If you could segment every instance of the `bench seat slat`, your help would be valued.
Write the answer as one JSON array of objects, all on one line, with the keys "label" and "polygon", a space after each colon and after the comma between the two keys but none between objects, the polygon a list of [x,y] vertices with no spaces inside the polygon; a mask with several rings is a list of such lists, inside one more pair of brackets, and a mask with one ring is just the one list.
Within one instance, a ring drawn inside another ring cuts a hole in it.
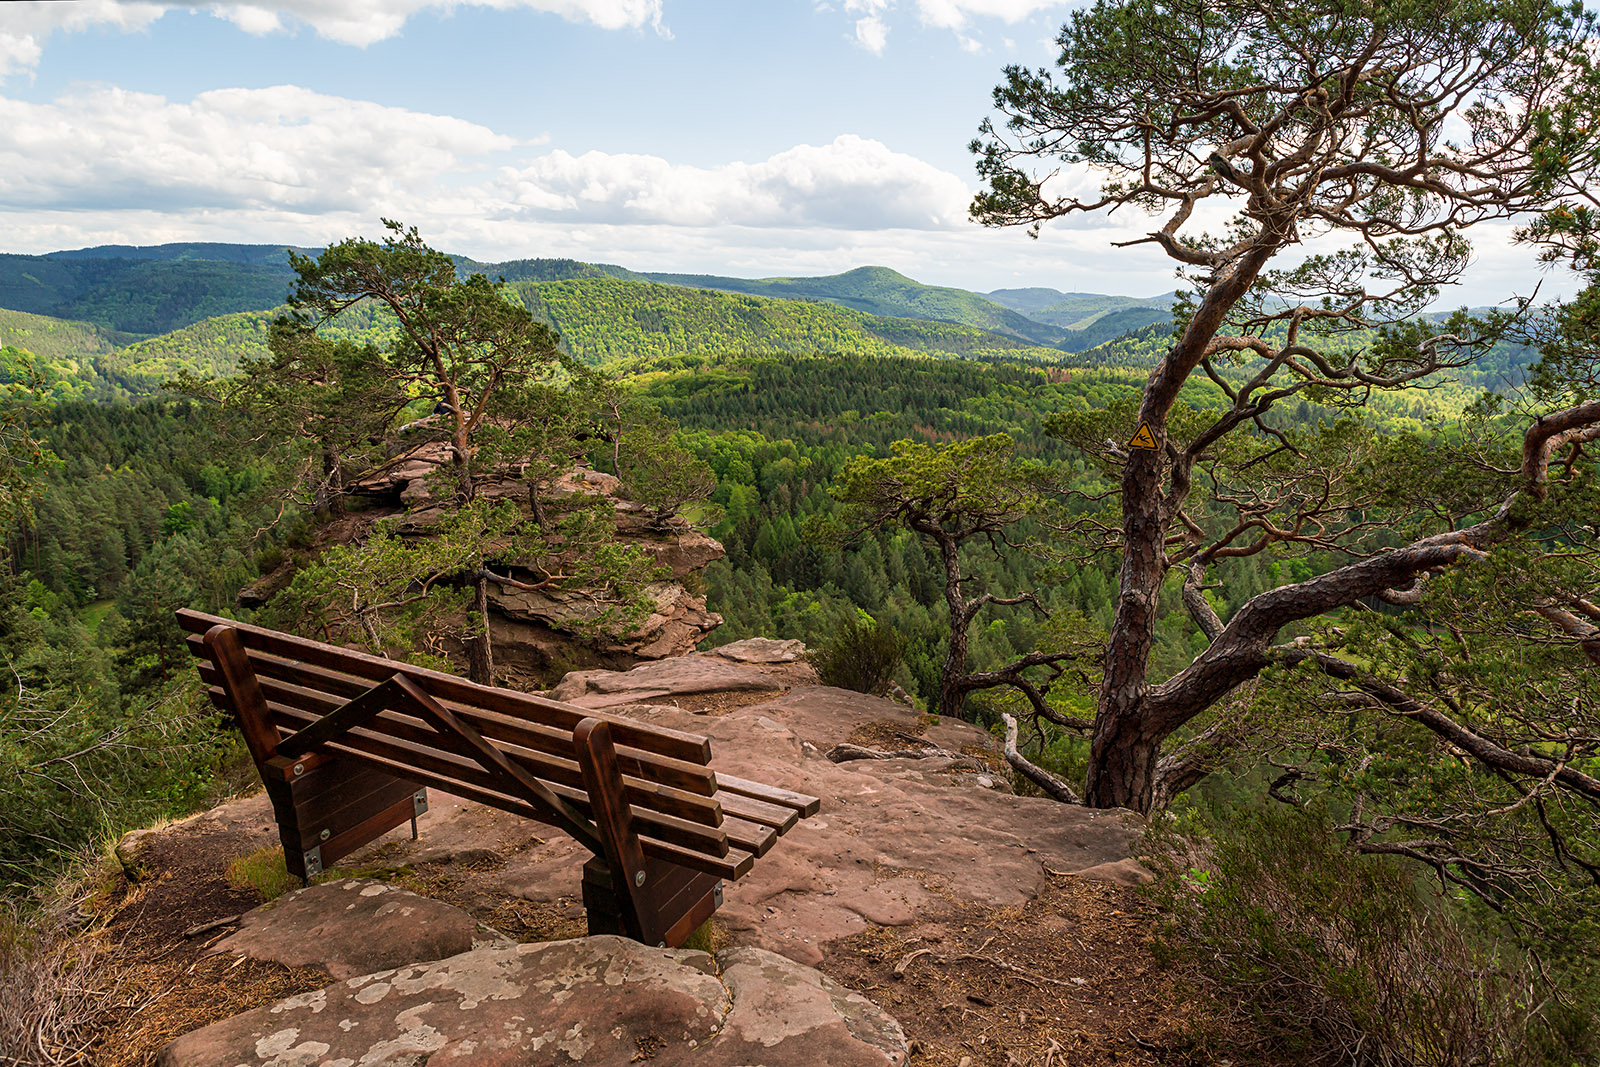
[{"label": "bench seat slat", "polygon": [[597,718],[609,724],[617,743],[703,764],[710,760],[710,743],[704,736],[653,726],[645,726],[624,717],[570,706],[528,694],[480,685],[446,674],[350,650],[195,611],[184,609],[177,613],[181,625],[190,633],[202,634],[219,623],[236,629],[245,648],[287,657],[379,682],[399,673],[413,680],[437,700],[458,702],[569,731],[585,718]]},{"label": "bench seat slat", "polygon": [[[565,731],[444,699],[440,702],[452,713],[468,721],[485,737],[562,757],[572,756],[571,730]],[[371,681],[321,667],[295,662],[273,654],[246,650],[260,681],[272,679],[339,698],[338,703],[359,696],[373,685]],[[714,773],[702,764],[674,758],[620,744],[616,750],[623,774],[709,797],[716,790]],[[186,640],[192,652],[205,662],[206,654],[200,638],[192,635]]]},{"label": "bench seat slat", "polygon": [[[719,803],[714,799],[650,781],[624,776],[630,803],[713,827],[720,825],[723,816]],[[576,762],[502,742],[499,747],[512,760],[543,781],[582,789],[581,772]],[[342,703],[340,698],[263,677],[259,682],[263,693],[271,703],[319,717],[336,710]],[[416,718],[397,711],[383,711],[368,722],[368,728],[421,744],[431,744],[438,734],[431,726]],[[208,684],[221,687],[221,676],[214,666],[203,664],[199,673]],[[571,752],[571,737],[566,739]]]},{"label": "bench seat slat", "polygon": [[814,815],[820,808],[820,798],[731,776],[718,772],[717,778],[720,791],[746,796],[769,803],[794,809],[803,817]]},{"label": "bench seat slat", "polygon": [[717,795],[726,816],[733,816],[771,827],[780,835],[787,833],[800,819],[799,809],[769,803],[749,797],[723,791]]}]

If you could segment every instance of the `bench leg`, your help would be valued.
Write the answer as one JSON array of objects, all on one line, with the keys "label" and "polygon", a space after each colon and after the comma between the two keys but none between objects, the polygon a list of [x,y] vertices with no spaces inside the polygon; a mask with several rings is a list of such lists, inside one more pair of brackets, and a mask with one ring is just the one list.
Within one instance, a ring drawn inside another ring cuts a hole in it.
[{"label": "bench leg", "polygon": [[[654,858],[645,860],[647,883],[653,885],[662,898],[651,907],[643,922],[655,932],[655,943],[671,948],[680,947],[723,903],[723,883],[715,877]],[[595,857],[584,865],[583,896],[590,935],[612,934],[638,938],[629,928],[628,903],[625,897],[620,898],[608,865],[602,857]]]},{"label": "bench leg", "polygon": [[[617,912],[618,933],[650,945],[662,944],[664,932],[657,923],[663,895],[651,877],[633,823],[608,725],[599,719],[583,719],[574,730],[574,747],[589,800],[595,829],[602,850],[585,867],[585,899],[602,893],[615,903],[608,905],[596,899],[601,913]],[[604,886],[598,870],[591,876],[590,869],[598,865],[605,867]]]}]

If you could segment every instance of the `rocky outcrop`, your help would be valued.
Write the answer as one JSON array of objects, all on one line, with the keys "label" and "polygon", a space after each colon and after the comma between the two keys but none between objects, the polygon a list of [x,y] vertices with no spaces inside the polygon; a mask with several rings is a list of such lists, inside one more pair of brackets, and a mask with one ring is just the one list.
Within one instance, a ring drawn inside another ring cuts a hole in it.
[{"label": "rocky outcrop", "polygon": [[[650,613],[628,632],[596,633],[588,626],[603,609],[579,591],[521,589],[511,585],[489,583],[488,592],[496,664],[515,684],[538,686],[574,669],[624,669],[638,663],[686,655],[722,622],[721,616],[707,610],[698,574],[725,554],[721,543],[679,518],[659,523],[641,506],[622,497],[618,478],[580,467],[559,480],[540,497],[548,503],[581,494],[607,498],[614,510],[618,539],[641,549],[664,571],[663,577],[645,588],[652,601]],[[413,458],[358,482],[352,491],[373,506],[320,528],[315,542],[318,547],[361,540],[376,520],[404,515],[403,534],[420,538],[447,513],[435,500],[432,477],[448,459],[442,444],[420,450]],[[476,485],[480,498],[511,501],[528,509],[528,483],[511,472],[483,476]],[[292,560],[239,593],[240,607],[259,608],[289,584],[296,566]],[[497,572],[518,579],[530,579],[510,560],[496,563]]]},{"label": "rocky outcrop", "polygon": [[582,1063],[602,1067],[647,1061],[655,1067],[735,1067],[757,1063],[773,1067],[897,1067],[907,1060],[906,1040],[898,1023],[866,999],[809,968],[758,949],[730,949],[718,960],[703,952],[652,948],[618,937],[605,936],[471,951],[438,962],[420,963],[356,977],[224,1020],[179,1038],[162,1050],[161,1067],[309,1067],[313,1065],[513,1067]]},{"label": "rocky outcrop", "polygon": [[336,978],[346,978],[421,961],[446,958],[479,947],[508,947],[512,941],[477,922],[465,911],[379,881],[353,878],[298,889],[242,916],[239,929],[212,947],[212,953],[241,955],[293,967],[318,967]]}]

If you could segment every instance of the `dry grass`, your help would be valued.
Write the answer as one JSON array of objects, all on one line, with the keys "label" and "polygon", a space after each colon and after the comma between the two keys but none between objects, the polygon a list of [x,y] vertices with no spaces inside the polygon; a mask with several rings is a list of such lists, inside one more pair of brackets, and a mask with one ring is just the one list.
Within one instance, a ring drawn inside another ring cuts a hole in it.
[{"label": "dry grass", "polygon": [[0,1063],[10,1067],[56,1067],[86,1063],[107,1014],[137,1009],[138,994],[131,981],[132,968],[115,960],[94,938],[83,935],[100,923],[113,879],[104,854],[88,856],[33,900],[0,904]]}]

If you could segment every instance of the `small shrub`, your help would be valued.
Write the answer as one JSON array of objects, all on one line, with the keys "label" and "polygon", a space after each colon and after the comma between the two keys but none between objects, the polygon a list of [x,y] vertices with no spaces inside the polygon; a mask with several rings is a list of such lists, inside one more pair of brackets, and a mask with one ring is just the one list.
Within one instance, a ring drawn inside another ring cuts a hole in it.
[{"label": "small shrub", "polygon": [[232,860],[225,873],[225,878],[231,886],[241,889],[253,888],[264,902],[273,900],[299,885],[299,879],[287,871],[285,859],[281,846],[269,846]]},{"label": "small shrub", "polygon": [[822,684],[880,696],[885,695],[903,658],[905,643],[901,635],[870,617],[859,617],[844,624],[837,633],[809,656]]},{"label": "small shrub", "polygon": [[1153,833],[1151,861],[1163,875],[1152,888],[1170,916],[1157,944],[1162,954],[1215,984],[1251,1026],[1277,1037],[1280,1055],[1306,1061],[1369,1067],[1506,1067],[1539,1064],[1568,1066],[1593,1048],[1542,984],[1538,965],[1502,942],[1492,949],[1463,913],[1409,866],[1389,859],[1348,853],[1322,812],[1247,809],[1233,813],[1207,842]]}]

